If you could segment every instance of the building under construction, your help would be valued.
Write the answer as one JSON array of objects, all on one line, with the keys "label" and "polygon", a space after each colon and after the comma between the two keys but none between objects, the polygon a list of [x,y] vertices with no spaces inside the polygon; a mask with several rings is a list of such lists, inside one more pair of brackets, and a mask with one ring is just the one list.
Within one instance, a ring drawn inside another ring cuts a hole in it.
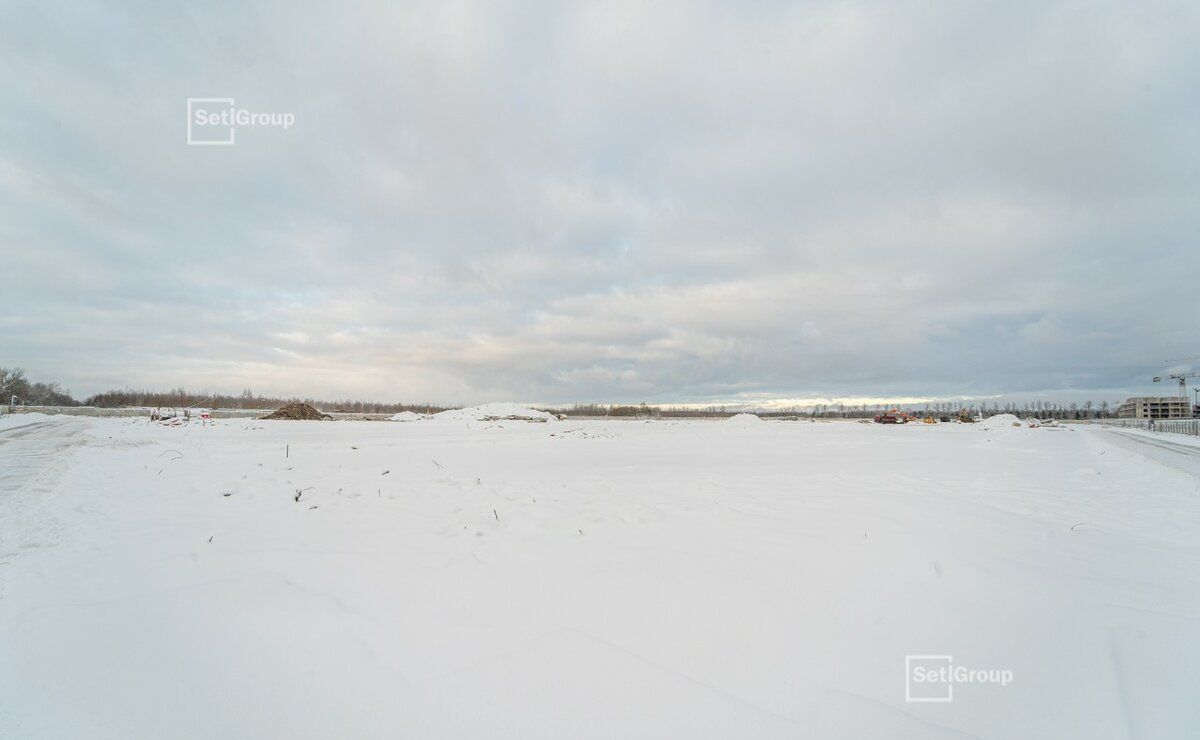
[{"label": "building under construction", "polygon": [[1192,418],[1193,411],[1187,397],[1134,397],[1128,399],[1118,407],[1117,414],[1119,418],[1142,419],[1171,419]]}]

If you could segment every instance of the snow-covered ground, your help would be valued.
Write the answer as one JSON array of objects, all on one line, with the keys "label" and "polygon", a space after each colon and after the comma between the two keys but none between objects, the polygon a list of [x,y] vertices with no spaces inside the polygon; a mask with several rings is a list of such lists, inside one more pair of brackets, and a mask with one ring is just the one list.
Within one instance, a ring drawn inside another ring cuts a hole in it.
[{"label": "snow-covered ground", "polygon": [[[133,420],[28,416],[0,417],[0,738],[958,738],[1187,738],[1200,733],[1200,453],[1150,436],[1078,426],[1036,429],[953,424],[888,426],[849,423],[660,421],[274,422],[232,419],[174,429]],[[1012,671],[1009,685],[959,683],[949,703],[905,702],[906,654],[951,655],[958,667]]]}]

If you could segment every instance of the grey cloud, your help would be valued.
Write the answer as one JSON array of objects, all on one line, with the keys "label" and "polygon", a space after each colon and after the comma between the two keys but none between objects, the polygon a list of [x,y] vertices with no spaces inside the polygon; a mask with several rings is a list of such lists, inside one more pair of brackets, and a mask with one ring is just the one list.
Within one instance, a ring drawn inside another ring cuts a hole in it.
[{"label": "grey cloud", "polygon": [[[1145,391],[1163,359],[1200,352],[1195,324],[1198,226],[1200,10],[1183,4],[1006,3],[935,6],[919,3],[382,3],[355,8],[251,2],[207,5],[11,3],[0,33],[0,247],[9,280],[0,299],[1,364],[21,364],[82,394],[126,384],[468,402],[505,398],[532,400],[696,401],[780,397],[1062,394],[1063,398]],[[184,146],[184,99],[190,96],[234,96],[242,107],[297,114],[293,130],[244,130],[234,148]]]}]

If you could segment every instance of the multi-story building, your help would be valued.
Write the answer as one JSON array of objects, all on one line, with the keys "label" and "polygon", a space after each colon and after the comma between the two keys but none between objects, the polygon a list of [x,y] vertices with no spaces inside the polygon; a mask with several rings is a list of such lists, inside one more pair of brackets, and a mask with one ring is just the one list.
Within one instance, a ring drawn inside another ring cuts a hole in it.
[{"label": "multi-story building", "polygon": [[1192,417],[1192,408],[1187,399],[1176,397],[1136,397],[1128,399],[1118,407],[1116,415],[1120,418],[1143,419],[1175,419]]}]

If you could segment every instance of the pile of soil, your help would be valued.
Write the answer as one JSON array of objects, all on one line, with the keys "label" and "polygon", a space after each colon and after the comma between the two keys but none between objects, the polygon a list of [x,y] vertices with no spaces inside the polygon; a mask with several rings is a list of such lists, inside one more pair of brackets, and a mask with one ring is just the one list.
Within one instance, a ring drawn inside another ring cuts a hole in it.
[{"label": "pile of soil", "polygon": [[270,414],[260,418],[271,420],[330,420],[332,417],[319,411],[310,405],[303,403],[292,403],[282,407]]}]

